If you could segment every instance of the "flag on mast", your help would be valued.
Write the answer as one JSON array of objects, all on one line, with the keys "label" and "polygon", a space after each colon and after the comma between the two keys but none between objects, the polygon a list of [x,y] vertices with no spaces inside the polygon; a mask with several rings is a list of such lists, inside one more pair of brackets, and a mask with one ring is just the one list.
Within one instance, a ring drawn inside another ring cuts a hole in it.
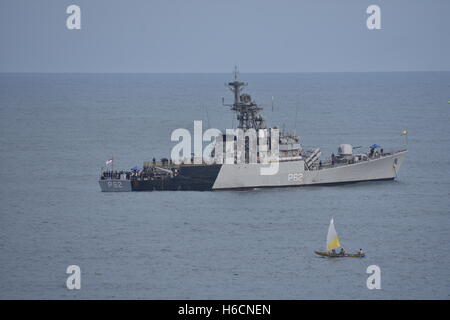
[{"label": "flag on mast", "polygon": [[330,223],[327,236],[327,251],[331,251],[331,250],[341,246],[338,235],[335,229],[334,224],[334,219],[332,218],[330,222]]},{"label": "flag on mast", "polygon": [[105,164],[106,162],[106,165],[114,163],[113,162],[113,158],[109,158],[111,159],[106,160]]}]

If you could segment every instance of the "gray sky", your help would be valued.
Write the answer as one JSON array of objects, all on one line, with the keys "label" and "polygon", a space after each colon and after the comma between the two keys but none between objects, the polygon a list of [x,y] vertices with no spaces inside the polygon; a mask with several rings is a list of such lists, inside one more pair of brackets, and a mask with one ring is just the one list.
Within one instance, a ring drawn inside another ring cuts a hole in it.
[{"label": "gray sky", "polygon": [[[388,71],[450,70],[450,0],[445,0],[216,0],[30,0],[0,0],[0,72],[230,72],[237,63],[242,72]],[[81,6],[82,30],[67,30],[66,25],[66,9],[71,3]],[[380,5],[382,30],[368,30],[366,26],[366,8],[372,4]]]}]

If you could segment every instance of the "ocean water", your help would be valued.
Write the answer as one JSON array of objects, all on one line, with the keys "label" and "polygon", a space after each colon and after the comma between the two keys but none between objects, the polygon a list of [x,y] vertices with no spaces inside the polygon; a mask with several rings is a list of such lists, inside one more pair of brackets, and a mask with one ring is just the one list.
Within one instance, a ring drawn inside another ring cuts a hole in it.
[{"label": "ocean water", "polygon": [[[193,129],[193,120],[203,120],[204,127],[231,128],[234,114],[220,103],[233,99],[224,83],[232,79],[231,74],[0,74],[0,299],[120,299],[450,299],[450,293],[450,73],[410,73],[240,74],[240,79],[250,82],[246,90],[265,108],[263,113],[271,123],[298,133],[305,147],[320,146],[324,155],[330,155],[342,142],[365,147],[376,142],[386,149],[407,147],[409,151],[396,181],[369,183],[332,187],[310,187],[218,192],[173,192],[101,193],[97,182],[99,171],[105,160],[113,155],[116,168],[130,168],[152,158],[168,156],[173,145],[169,136],[175,128]],[[363,259],[327,259],[316,257],[312,251],[324,248],[328,223],[332,216],[344,247],[351,251],[362,247],[368,256]],[[66,267],[77,264],[81,269],[81,290],[67,290],[66,285]],[[367,290],[368,265],[378,265],[381,269],[381,290]],[[399,134],[401,129],[409,129],[407,140]],[[271,96],[275,98],[272,112]]]}]

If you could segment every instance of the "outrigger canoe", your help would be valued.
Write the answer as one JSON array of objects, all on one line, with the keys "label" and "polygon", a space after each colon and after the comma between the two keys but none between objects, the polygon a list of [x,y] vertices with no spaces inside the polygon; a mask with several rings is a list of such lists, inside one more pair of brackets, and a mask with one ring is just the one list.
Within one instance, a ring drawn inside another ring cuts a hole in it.
[{"label": "outrigger canoe", "polygon": [[328,231],[327,237],[326,250],[328,251],[313,251],[318,255],[324,257],[337,258],[341,257],[360,258],[364,257],[365,255],[362,251],[354,254],[345,253],[343,254],[337,252],[333,252],[333,251],[341,246],[339,237],[334,226],[334,219],[331,219]]},{"label": "outrigger canoe", "polygon": [[314,251],[317,255],[325,257],[336,258],[342,257],[359,258],[365,257],[365,255],[364,253],[360,254],[361,253],[351,254],[345,253],[344,255],[337,253],[334,254],[332,253],[321,251]]}]

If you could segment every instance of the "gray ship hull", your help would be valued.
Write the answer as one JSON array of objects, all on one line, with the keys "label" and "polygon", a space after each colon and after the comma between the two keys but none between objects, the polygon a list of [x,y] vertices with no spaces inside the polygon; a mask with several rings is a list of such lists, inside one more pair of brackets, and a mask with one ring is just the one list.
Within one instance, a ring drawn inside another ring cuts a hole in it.
[{"label": "gray ship hull", "polygon": [[273,175],[261,175],[260,169],[269,165],[261,164],[229,164],[209,166],[191,166],[183,170],[184,174],[180,177],[170,178],[166,180],[149,181],[108,179],[99,181],[101,190],[105,192],[145,191],[162,190],[174,191],[179,190],[203,191],[212,190],[233,190],[261,188],[294,187],[305,186],[346,184],[367,181],[392,180],[396,178],[405,157],[407,151],[405,150],[351,164],[337,165],[322,168],[318,170],[305,170],[304,160],[300,160],[279,162],[279,168],[277,173]]},{"label": "gray ship hull", "polygon": [[287,187],[317,185],[328,185],[350,183],[366,181],[391,180],[397,176],[407,151],[405,150],[378,158],[346,165],[335,166],[318,170],[304,170],[304,160],[281,162],[279,164],[279,169],[277,174],[264,176],[259,174],[262,164],[223,165],[213,187],[213,190],[231,189],[242,189],[272,187]]}]

